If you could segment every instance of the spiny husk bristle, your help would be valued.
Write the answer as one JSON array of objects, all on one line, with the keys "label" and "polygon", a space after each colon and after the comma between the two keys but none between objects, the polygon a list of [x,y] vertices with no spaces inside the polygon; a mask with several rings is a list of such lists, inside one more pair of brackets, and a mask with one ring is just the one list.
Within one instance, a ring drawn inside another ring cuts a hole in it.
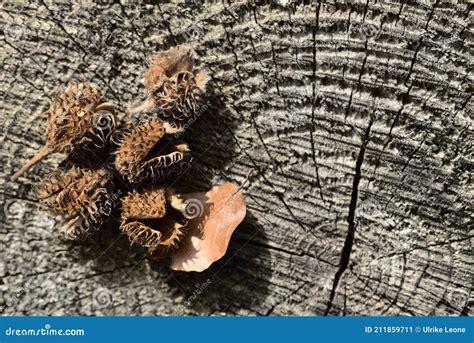
[{"label": "spiny husk bristle", "polygon": [[48,117],[48,123],[46,129],[46,140],[50,150],[58,152],[66,152],[71,151],[74,146],[91,142],[98,146],[103,146],[115,128],[115,117],[113,113],[113,106],[107,102],[107,106],[103,103],[104,95],[102,91],[94,85],[81,83],[73,83],[68,86],[62,91],[57,96],[46,113]]},{"label": "spiny husk bristle", "polygon": [[149,94],[156,88],[161,86],[164,81],[180,71],[192,71],[194,64],[194,60],[191,55],[189,49],[184,47],[175,47],[163,52],[157,53],[152,56],[150,65],[144,76],[145,85]]},{"label": "spiny husk bristle", "polygon": [[200,84],[197,83],[195,74],[186,71],[176,73],[164,83],[161,87],[156,89],[152,94],[152,97],[156,107],[166,118],[170,118],[177,121],[182,121],[188,119],[194,114],[196,114],[202,104],[202,100],[206,85],[204,72],[199,72],[199,78]]},{"label": "spiny husk bristle", "polygon": [[134,191],[123,198],[122,203],[121,230],[128,236],[131,243],[135,243],[147,248],[150,254],[157,256],[165,255],[169,250],[177,247],[186,229],[186,223],[175,210],[171,209],[168,205],[166,197],[166,192],[164,188],[155,188],[157,189],[148,190],[141,193]]},{"label": "spiny husk bristle", "polygon": [[96,107],[102,102],[104,95],[95,85],[81,83],[77,84],[74,83],[69,85],[55,98],[47,112],[48,120],[46,134],[47,145],[53,150],[59,152],[66,152],[71,150],[72,146],[77,144],[83,139],[85,135],[93,129],[94,122],[92,116]]},{"label": "spiny husk bristle", "polygon": [[36,194],[39,199],[45,200],[49,207],[56,213],[61,215],[70,222],[65,227],[67,238],[76,239],[83,238],[95,230],[99,229],[102,224],[105,217],[109,215],[112,210],[113,204],[111,200],[113,187],[111,174],[106,169],[101,169],[94,171],[81,169],[76,166],[68,170],[59,170],[55,172],[42,182],[36,190]]},{"label": "spiny husk bristle", "polygon": [[127,220],[140,218],[144,219],[157,218],[162,218],[166,213],[166,197],[164,188],[157,188],[157,189],[145,191],[140,193],[134,190],[122,199],[122,219]]},{"label": "spiny husk bristle", "polygon": [[202,106],[207,83],[209,78],[206,72],[202,71],[194,72],[194,60],[191,55],[190,50],[186,48],[172,48],[171,50],[154,55],[150,66],[145,75],[145,83],[147,90],[148,97],[152,100],[154,108],[158,110],[160,114],[169,119],[179,122],[187,119],[197,112],[200,107]]},{"label": "spiny husk bristle", "polygon": [[188,151],[187,145],[177,144],[166,134],[166,129],[164,123],[159,119],[156,118],[132,128],[123,136],[116,153],[115,167],[121,175],[127,178],[129,182],[134,183],[144,182],[145,180],[150,181],[162,180],[174,172],[176,173],[182,166]]},{"label": "spiny husk bristle", "polygon": [[47,117],[46,134],[46,144],[11,177],[11,181],[15,181],[33,166],[51,153],[60,152],[70,152],[80,146],[90,150],[97,148],[103,148],[108,142],[115,129],[115,117],[112,103],[102,102],[104,95],[96,86],[88,84],[77,83],[72,83],[60,92],[53,101],[46,113]]}]

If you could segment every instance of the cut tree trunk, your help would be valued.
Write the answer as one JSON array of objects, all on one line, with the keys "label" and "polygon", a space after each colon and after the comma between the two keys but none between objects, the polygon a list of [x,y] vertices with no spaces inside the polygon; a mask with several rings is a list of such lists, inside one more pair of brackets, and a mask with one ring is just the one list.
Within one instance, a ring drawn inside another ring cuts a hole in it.
[{"label": "cut tree trunk", "polygon": [[[83,1],[76,3],[41,1],[34,4],[2,2],[3,39],[1,53],[2,130],[2,210],[0,236],[1,312],[8,315],[188,315],[469,315],[473,302],[472,157],[472,47],[472,5],[454,1],[424,1],[401,4],[396,1],[337,1],[297,4],[290,1],[187,4],[183,3],[147,4],[104,0],[94,4]],[[149,262],[143,249],[131,245],[117,230],[109,229],[82,243],[69,242],[62,237],[61,224],[32,196],[32,185],[57,167],[64,156],[52,154],[13,183],[9,177],[44,144],[44,112],[58,88],[73,80],[96,82],[122,112],[144,100],[143,72],[150,54],[183,44],[193,47],[200,68],[209,70],[214,95],[184,138],[189,142],[194,161],[176,184],[181,191],[204,191],[212,185],[232,180],[244,188],[248,211],[247,218],[235,233],[226,256],[203,273],[170,272],[165,262]]]}]

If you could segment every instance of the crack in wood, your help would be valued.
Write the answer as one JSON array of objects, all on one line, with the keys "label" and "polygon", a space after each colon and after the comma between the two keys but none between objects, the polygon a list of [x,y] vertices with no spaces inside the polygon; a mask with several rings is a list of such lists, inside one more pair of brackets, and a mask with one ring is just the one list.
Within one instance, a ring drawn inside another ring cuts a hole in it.
[{"label": "crack in wood", "polygon": [[[5,89],[4,113],[12,114],[21,109],[24,113],[4,136],[3,179],[42,138],[39,115],[53,89],[74,78],[109,85],[115,90],[118,109],[134,98],[143,96],[140,74],[146,54],[184,43],[191,45],[199,59],[199,66],[207,70],[227,111],[201,119],[208,122],[223,120],[225,139],[210,144],[209,156],[190,175],[199,175],[201,166],[214,182],[243,180],[250,170],[247,194],[249,221],[263,231],[260,237],[239,229],[235,247],[243,245],[242,238],[251,240],[220,273],[219,287],[203,296],[200,306],[188,308],[187,314],[321,315],[325,311],[337,271],[348,257],[346,270],[341,273],[328,314],[359,315],[373,314],[434,315],[470,314],[472,303],[456,306],[449,298],[453,289],[469,293],[472,274],[472,234],[466,205],[469,175],[469,145],[472,134],[470,80],[472,38],[468,33],[468,20],[473,8],[459,3],[442,4],[435,10],[431,4],[352,2],[343,5],[320,1],[284,7],[267,1],[250,4],[211,2],[189,8],[175,2],[148,4],[134,10],[117,1],[98,8],[115,20],[110,47],[114,59],[104,59],[74,33],[101,29],[102,21],[96,20],[97,8],[72,4],[52,4],[43,0],[52,12],[40,3],[16,4],[0,22],[7,28],[16,21],[23,30],[21,39],[5,41],[2,61],[6,67],[2,83]],[[170,276],[165,265],[144,264],[90,279],[86,276],[104,269],[91,260],[103,248],[84,244],[71,246],[52,232],[50,242],[38,239],[48,233],[42,223],[47,213],[25,201],[26,210],[21,218],[14,213],[0,219],[0,248],[6,257],[0,273],[15,275],[1,279],[2,285],[21,283],[24,272],[40,274],[53,265],[61,271],[31,278],[33,291],[37,288],[46,296],[39,299],[32,296],[6,310],[6,314],[48,315],[67,314],[149,315],[171,314],[182,301],[177,295],[183,286],[189,291],[201,275]],[[368,113],[376,110],[376,118],[361,168],[357,213],[348,224],[345,218],[354,194],[354,165],[360,154],[359,129],[364,134]],[[15,185],[5,181],[0,196],[6,202],[27,198],[33,182],[57,166],[59,159],[53,156],[39,169]],[[118,294],[113,307],[104,310],[91,307],[90,291],[102,285]],[[128,245],[107,251],[122,265],[139,258],[128,254]],[[189,41],[182,33],[191,21],[205,28],[205,35]],[[54,281],[57,291],[69,290],[66,301],[47,302],[55,296],[54,290],[41,289],[43,280]],[[382,33],[365,43],[357,31],[363,24],[377,26]],[[351,253],[342,258],[349,225],[357,234]],[[365,202],[380,202],[380,209],[376,214],[362,212]],[[403,255],[407,258],[406,273],[387,273],[387,268],[400,267]],[[363,273],[370,260],[385,271],[374,274]],[[454,126],[445,121],[456,111],[455,117],[468,123]],[[287,303],[281,300],[303,283],[307,284]],[[233,160],[220,169],[223,153]],[[7,115],[0,118],[3,128],[14,117]],[[358,119],[355,130],[350,130],[349,121]],[[293,120],[297,115],[297,123],[284,122],[283,117]],[[382,255],[394,256],[392,261],[382,259]],[[241,279],[246,281],[229,293]],[[66,304],[76,298],[83,299],[71,305]],[[283,125],[267,125],[274,120]],[[110,263],[105,255],[100,262]]]},{"label": "crack in wood", "polygon": [[315,122],[315,117],[316,97],[317,99],[316,90],[316,82],[317,60],[316,37],[317,32],[319,29],[320,1],[317,1],[316,14],[316,23],[315,27],[312,31],[312,41],[313,45],[312,50],[313,55],[312,72],[312,91],[311,114],[311,124],[310,139],[312,154],[312,158],[315,170],[316,178],[317,182],[317,186],[319,190],[319,194],[322,201],[324,201],[323,191],[320,178],[319,171],[318,163],[316,157],[315,141],[314,136],[316,127]]},{"label": "crack in wood", "polygon": [[362,166],[366,149],[370,139],[370,131],[375,117],[372,115],[369,121],[364,137],[362,138],[362,142],[359,153],[357,157],[350,204],[347,220],[348,224],[348,229],[341,255],[339,266],[334,278],[333,285],[331,290],[327,307],[323,315],[328,315],[332,307],[337,288],[342,275],[347,268],[349,264],[352,248],[354,241],[357,225],[355,221],[356,212],[358,197],[358,189],[360,181],[362,177]]}]

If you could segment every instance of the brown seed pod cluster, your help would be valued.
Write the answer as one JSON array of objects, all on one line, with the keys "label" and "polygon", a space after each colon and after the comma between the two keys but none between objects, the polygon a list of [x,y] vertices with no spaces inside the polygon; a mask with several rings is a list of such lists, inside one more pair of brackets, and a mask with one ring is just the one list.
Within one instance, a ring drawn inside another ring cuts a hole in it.
[{"label": "brown seed pod cluster", "polygon": [[[245,207],[234,211],[238,217],[219,212],[213,216],[210,205],[198,204],[200,218],[188,205],[193,199],[185,200],[187,195],[178,195],[166,185],[176,183],[183,168],[190,159],[190,152],[187,144],[177,139],[175,134],[184,130],[186,122],[204,101],[208,77],[205,71],[194,71],[194,61],[188,49],[178,47],[156,54],[144,76],[148,99],[143,106],[132,110],[124,123],[116,125],[114,106],[105,100],[105,94],[95,85],[79,83],[70,84],[59,93],[47,111],[46,143],[44,148],[13,176],[13,181],[47,155],[54,152],[70,153],[65,168],[61,168],[50,174],[36,188],[36,198],[43,200],[54,213],[63,217],[65,235],[71,239],[84,239],[108,223],[115,224],[134,243],[144,247],[153,258],[173,257],[179,249],[179,262],[175,262],[177,270],[198,270],[220,258],[226,250],[229,238],[227,231],[216,230],[216,223],[224,223],[222,215],[236,219],[228,221],[232,232],[245,214]],[[214,234],[202,235],[222,244],[217,249],[209,242],[203,245],[204,249],[192,247],[203,256],[204,262],[190,264],[183,260],[183,253],[186,249],[184,242],[199,234],[200,230],[206,227],[204,219],[212,226],[208,231]],[[76,151],[87,151],[88,158],[100,156],[101,163],[94,165],[74,158]],[[219,192],[208,193],[215,199],[225,199],[229,192],[239,193],[231,188],[225,187]],[[226,234],[226,239],[218,239],[221,234]],[[231,208],[228,203],[221,208]],[[203,196],[196,193],[198,198]]]}]

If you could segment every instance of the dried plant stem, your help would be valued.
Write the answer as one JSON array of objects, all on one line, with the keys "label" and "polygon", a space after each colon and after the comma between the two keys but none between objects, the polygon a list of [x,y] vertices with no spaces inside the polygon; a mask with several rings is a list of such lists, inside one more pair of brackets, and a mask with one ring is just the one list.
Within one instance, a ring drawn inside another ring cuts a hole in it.
[{"label": "dried plant stem", "polygon": [[18,178],[20,176],[27,171],[33,166],[47,156],[50,152],[48,146],[44,146],[38,151],[36,155],[23,165],[20,170],[19,170],[11,177],[11,181],[15,182]]},{"label": "dried plant stem", "polygon": [[144,111],[150,110],[154,108],[154,104],[152,100],[145,100],[143,103],[137,106],[131,108],[127,110],[127,114],[131,115]]}]

